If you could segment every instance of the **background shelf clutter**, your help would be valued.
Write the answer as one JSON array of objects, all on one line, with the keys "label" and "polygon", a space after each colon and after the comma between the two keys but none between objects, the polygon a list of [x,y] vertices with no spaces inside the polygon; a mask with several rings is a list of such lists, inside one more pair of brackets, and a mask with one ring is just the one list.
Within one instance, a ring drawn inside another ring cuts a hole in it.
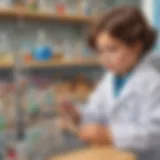
[{"label": "background shelf clutter", "polygon": [[[8,159],[12,156],[16,159],[36,160],[45,159],[52,153],[57,150],[54,141],[55,139],[62,143],[60,132],[52,133],[57,131],[57,126],[53,123],[58,114],[57,111],[59,97],[65,95],[77,106],[84,106],[90,94],[103,74],[103,70],[100,66],[98,62],[97,54],[90,50],[87,45],[87,35],[89,28],[95,17],[108,8],[117,5],[119,1],[115,0],[0,0],[0,84],[0,159]],[[139,0],[121,0],[121,4],[127,4],[129,3],[139,5]],[[49,130],[50,128],[53,124],[53,130]]]}]

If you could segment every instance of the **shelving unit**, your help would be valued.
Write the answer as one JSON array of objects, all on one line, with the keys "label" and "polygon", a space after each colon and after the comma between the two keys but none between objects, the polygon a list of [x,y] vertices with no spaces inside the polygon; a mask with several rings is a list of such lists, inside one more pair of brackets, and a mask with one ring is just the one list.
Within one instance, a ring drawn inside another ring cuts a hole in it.
[{"label": "shelving unit", "polygon": [[0,62],[0,69],[12,69],[14,66],[14,62]]},{"label": "shelving unit", "polygon": [[[24,117],[25,117],[21,102],[22,96],[21,82],[20,76],[25,69],[30,72],[31,71],[35,69],[41,72],[45,68],[46,72],[50,70],[50,69],[59,68],[63,68],[70,67],[74,69],[75,67],[79,67],[80,69],[84,67],[99,67],[99,64],[96,58],[88,58],[76,60],[70,60],[62,59],[58,60],[54,56],[52,60],[46,61],[37,61],[33,60],[26,63],[21,63],[20,52],[17,52],[17,55],[15,52],[14,56],[14,60],[12,61],[5,61],[1,60],[0,63],[0,70],[4,70],[8,72],[8,70],[11,70],[14,82],[15,82],[15,99],[14,104],[15,102],[16,116],[16,122],[14,127],[18,141],[24,142],[25,134],[26,133],[28,129],[25,125],[26,121]],[[67,25],[74,24],[82,26],[85,25],[89,25],[93,22],[93,18],[88,16],[78,14],[72,15],[51,13],[47,12],[34,11],[30,11],[26,9],[18,8],[14,8],[10,9],[0,9],[0,20],[13,20],[21,23],[21,21],[30,20],[37,22],[41,21],[41,23],[50,22],[55,23],[53,22],[67,23]],[[79,96],[78,92],[76,97],[75,95],[75,98],[85,101],[88,96],[89,95],[85,93],[81,95],[83,96]],[[28,126],[28,121],[27,124]]]},{"label": "shelving unit", "polygon": [[[100,66],[98,62],[98,60],[94,59],[90,59],[86,60],[79,60],[81,61],[74,60],[70,61],[72,60],[64,60],[58,61],[54,60],[44,61],[32,61],[23,65],[22,68],[26,69],[39,68],[46,68],[44,69],[50,68],[67,67],[78,67],[85,66],[87,67],[94,66],[92,67],[97,66],[97,67]],[[8,63],[2,62],[0,62],[0,69],[11,69],[15,67],[15,63],[13,62]]]},{"label": "shelving unit", "polygon": [[47,61],[33,61],[29,63],[24,65],[23,68],[47,68],[62,67],[69,67],[84,66],[99,66],[99,64],[97,60],[95,59],[87,59],[89,60],[73,61],[69,60],[55,61],[54,60],[52,61],[53,60]]},{"label": "shelving unit", "polygon": [[[26,125],[26,120],[25,117],[21,102],[22,96],[23,96],[20,84],[24,85],[24,83],[22,84],[22,80],[20,76],[22,72],[27,75],[34,73],[38,74],[44,71],[40,76],[46,75],[47,73],[54,72],[54,68],[62,68],[62,72],[66,74],[66,70],[70,72],[72,69],[76,68],[76,72],[82,69],[82,73],[84,70],[84,66],[87,71],[86,74],[90,75],[91,72],[98,72],[96,66],[99,69],[100,66],[97,59],[88,58],[76,60],[59,60],[55,58],[49,61],[36,61],[32,60],[27,63],[21,63],[21,59],[18,54],[14,54],[14,60],[8,62],[1,60],[0,63],[0,70],[2,70],[2,74],[4,77],[3,70],[8,72],[13,72],[12,76],[15,83],[15,87],[16,91],[14,91],[14,95],[15,99],[14,100],[16,112],[16,121],[15,125],[13,129],[16,131],[16,135],[19,142],[24,142],[25,133],[26,133],[28,129]],[[12,25],[10,24],[15,23],[12,29],[17,29],[12,31],[15,33],[12,35],[17,35],[19,29],[21,34],[17,43],[14,43],[16,47],[11,50],[20,53],[16,44],[20,44],[22,39],[24,30],[24,25],[29,23],[33,23],[33,26],[29,24],[26,28],[25,29],[30,27],[30,32],[34,33],[38,27],[43,30],[46,26],[47,33],[50,34],[48,39],[50,40],[53,35],[49,33],[53,31],[57,32],[59,28],[55,25],[62,25],[63,28],[59,31],[65,30],[65,25],[67,26],[66,28],[73,27],[77,29],[72,32],[78,32],[78,34],[75,34],[77,39],[82,31],[83,33],[83,28],[88,26],[94,22],[94,17],[87,16],[82,14],[57,14],[54,12],[43,12],[39,10],[32,11],[24,8],[16,7],[11,8],[3,8],[5,9],[0,8],[0,20],[5,23],[2,27],[3,29],[8,31]],[[75,98],[85,101],[90,93],[86,92],[85,88],[81,87],[81,92],[73,92]],[[25,33],[24,38],[28,41],[33,40],[28,37],[28,32]],[[70,34],[65,34],[63,35],[65,38],[69,37],[70,39]],[[15,42],[17,40],[11,35],[11,40]],[[93,77],[98,78],[97,74],[94,74]],[[52,76],[56,75],[58,77],[60,76],[55,73]],[[114,3],[118,1],[112,0]],[[54,81],[54,77],[50,80]],[[9,26],[5,27],[6,23]],[[40,27],[37,25],[42,24]],[[66,31],[70,31],[68,28]],[[54,29],[54,24],[55,26],[56,29]],[[32,121],[31,123],[28,124],[32,125]],[[30,36],[35,36],[34,34]],[[90,6],[88,7],[95,8]],[[75,39],[74,43],[77,40]],[[18,26],[19,28],[15,28]],[[84,36],[85,34],[81,35]],[[63,67],[65,70],[64,72]],[[27,126],[28,122],[27,120]],[[53,24],[53,29],[52,27]],[[34,37],[33,39],[34,42]],[[27,100],[30,101],[32,100]]]},{"label": "shelving unit", "polygon": [[[93,22],[93,18],[83,15],[77,15],[57,14],[49,12],[31,11],[28,10],[24,8],[17,8],[13,7],[15,8],[10,8],[0,9],[0,19],[2,18],[15,19],[19,19],[36,20],[34,21],[42,20],[40,21],[46,20],[50,21],[50,20],[62,22],[67,23],[76,23],[81,24],[79,23],[86,24],[90,24]],[[33,61],[27,64],[24,64],[23,68],[49,68],[54,67],[77,66],[97,66],[98,64],[98,62],[94,59],[90,60],[72,61],[65,61],[67,60],[59,61],[47,61],[43,62]],[[10,69],[14,67],[15,67],[15,63],[13,62],[0,62],[0,69]]]},{"label": "shelving unit", "polygon": [[82,15],[73,15],[61,14],[57,14],[50,12],[33,11],[30,11],[26,9],[13,8],[11,9],[0,9],[0,18],[13,18],[20,19],[37,20],[51,20],[63,22],[81,23],[88,23],[88,24],[92,22],[92,18],[88,16]]}]

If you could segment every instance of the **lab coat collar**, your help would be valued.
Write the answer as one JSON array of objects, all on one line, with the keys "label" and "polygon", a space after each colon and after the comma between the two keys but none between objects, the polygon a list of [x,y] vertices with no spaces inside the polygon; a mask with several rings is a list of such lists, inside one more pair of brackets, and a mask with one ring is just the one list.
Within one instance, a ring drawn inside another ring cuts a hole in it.
[{"label": "lab coat collar", "polygon": [[114,74],[109,72],[110,76],[108,84],[108,93],[109,91],[108,96],[110,97],[109,100],[110,100],[109,104],[113,107],[120,106],[118,105],[124,101],[124,99],[125,99],[133,93],[131,92],[133,92],[138,89],[136,85],[138,81],[142,78],[141,74],[145,71],[145,67],[146,68],[148,64],[146,58],[142,60],[141,60],[134,69],[131,74],[128,80],[122,90],[120,95],[116,97],[114,94],[114,86],[113,82]]}]

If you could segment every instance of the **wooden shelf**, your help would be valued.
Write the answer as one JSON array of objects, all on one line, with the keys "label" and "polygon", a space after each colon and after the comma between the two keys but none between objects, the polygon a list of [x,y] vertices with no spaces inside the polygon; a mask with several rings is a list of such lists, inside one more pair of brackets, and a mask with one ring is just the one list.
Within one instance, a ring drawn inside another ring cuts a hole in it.
[{"label": "wooden shelf", "polygon": [[14,67],[14,63],[12,62],[0,62],[0,69],[9,69]]},{"label": "wooden shelf", "polygon": [[[87,60],[75,61],[64,60],[58,61],[53,60],[45,61],[32,61],[28,63],[23,65],[22,68],[25,69],[29,69],[36,68],[34,69],[43,68],[50,68],[67,67],[81,67],[85,66],[83,67],[98,66],[96,67],[100,66],[97,60],[93,59],[89,60]],[[9,69],[14,68],[15,65],[14,62],[0,62],[0,69]]]},{"label": "wooden shelf", "polygon": [[87,67],[92,66],[99,66],[99,62],[98,64],[97,60],[93,59],[95,60],[89,60],[73,61],[66,60],[60,61],[43,61],[41,62],[37,61],[33,61],[29,63],[24,65],[24,68],[48,68],[63,67],[78,67],[89,66]]},{"label": "wooden shelf", "polygon": [[86,148],[73,151],[70,153],[62,154],[56,155],[58,156],[53,156],[50,160],[82,160],[100,160],[98,159],[105,160],[134,160],[138,159],[135,157],[137,156],[132,153],[121,151],[117,150],[119,149],[112,148],[108,146],[95,146],[97,145],[90,147]]},{"label": "wooden shelf", "polygon": [[83,23],[91,23],[91,18],[87,16],[83,15],[60,15],[49,12],[30,11],[29,11],[25,9],[13,8],[11,9],[0,9],[0,18],[14,18],[21,19],[38,20],[54,20],[64,22]]}]

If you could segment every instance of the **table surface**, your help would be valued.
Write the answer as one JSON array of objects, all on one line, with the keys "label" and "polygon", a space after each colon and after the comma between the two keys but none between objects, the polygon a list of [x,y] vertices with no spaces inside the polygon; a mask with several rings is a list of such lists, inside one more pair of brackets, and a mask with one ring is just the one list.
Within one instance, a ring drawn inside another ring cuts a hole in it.
[{"label": "table surface", "polygon": [[57,156],[53,157],[49,160],[136,160],[135,156],[131,153],[122,152],[117,150],[113,148],[107,147],[92,147],[90,148],[84,149],[80,149],[76,151],[67,153],[68,154],[64,154]]}]

